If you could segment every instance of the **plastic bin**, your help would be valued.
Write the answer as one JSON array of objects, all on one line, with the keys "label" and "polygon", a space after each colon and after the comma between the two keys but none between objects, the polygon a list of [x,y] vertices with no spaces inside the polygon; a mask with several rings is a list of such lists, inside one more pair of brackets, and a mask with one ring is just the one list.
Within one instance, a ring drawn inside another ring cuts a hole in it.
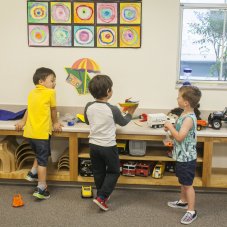
[{"label": "plastic bin", "polygon": [[144,156],[146,153],[146,141],[136,141],[132,140],[134,141],[129,141],[129,154],[133,156]]}]

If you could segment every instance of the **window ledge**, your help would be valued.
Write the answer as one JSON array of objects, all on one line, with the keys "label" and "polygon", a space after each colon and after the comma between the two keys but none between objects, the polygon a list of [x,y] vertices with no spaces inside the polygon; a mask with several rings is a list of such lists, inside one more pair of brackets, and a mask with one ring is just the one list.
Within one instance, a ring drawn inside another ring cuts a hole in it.
[{"label": "window ledge", "polygon": [[[206,82],[202,81],[204,82],[198,81],[190,81],[191,84],[198,87],[199,89],[204,90],[227,90],[227,82],[216,82],[212,81],[208,82],[208,81]],[[177,89],[181,87],[182,86],[184,81],[177,81],[176,83],[176,87]]]}]

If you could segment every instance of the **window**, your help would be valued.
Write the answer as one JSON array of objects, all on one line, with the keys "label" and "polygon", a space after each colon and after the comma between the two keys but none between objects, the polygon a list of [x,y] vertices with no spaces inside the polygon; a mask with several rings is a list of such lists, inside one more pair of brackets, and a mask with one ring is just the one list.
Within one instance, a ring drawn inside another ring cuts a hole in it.
[{"label": "window", "polygon": [[194,0],[181,0],[181,14],[182,22],[180,52],[178,84],[182,84],[186,80],[190,80],[191,82],[208,88],[216,86],[219,88],[223,87],[227,88],[227,0],[202,0],[198,1]]}]

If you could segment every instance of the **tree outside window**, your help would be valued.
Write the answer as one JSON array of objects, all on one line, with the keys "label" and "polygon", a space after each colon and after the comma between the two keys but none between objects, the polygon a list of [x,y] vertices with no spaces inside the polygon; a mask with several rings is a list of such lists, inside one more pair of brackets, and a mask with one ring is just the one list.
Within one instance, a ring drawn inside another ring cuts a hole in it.
[{"label": "tree outside window", "polygon": [[[209,6],[210,7],[202,6],[196,7],[195,4],[193,8],[189,3],[188,5],[182,7],[182,30],[180,60],[180,74],[179,79],[183,81],[187,74],[188,79],[195,81],[226,81],[227,79],[227,7],[225,8],[222,3],[219,8],[216,3],[215,7]],[[189,76],[186,72],[191,72]]]}]

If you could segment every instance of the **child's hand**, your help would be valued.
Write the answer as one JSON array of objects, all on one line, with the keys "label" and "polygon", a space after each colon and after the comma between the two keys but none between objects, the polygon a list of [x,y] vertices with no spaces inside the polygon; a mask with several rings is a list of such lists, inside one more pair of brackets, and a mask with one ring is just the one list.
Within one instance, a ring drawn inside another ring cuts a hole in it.
[{"label": "child's hand", "polygon": [[19,122],[15,124],[15,127],[16,131],[21,131],[23,128],[25,124],[25,122],[23,121],[19,121]]},{"label": "child's hand", "polygon": [[126,107],[128,108],[127,111],[129,114],[133,115],[133,114],[138,106],[139,105],[133,105],[135,106]]},{"label": "child's hand", "polygon": [[54,123],[53,127],[55,132],[61,132],[62,130],[63,125],[62,124],[57,122],[58,123]]},{"label": "child's hand", "polygon": [[166,121],[164,125],[164,130],[167,131],[171,128],[173,127],[172,123],[168,121]]}]

